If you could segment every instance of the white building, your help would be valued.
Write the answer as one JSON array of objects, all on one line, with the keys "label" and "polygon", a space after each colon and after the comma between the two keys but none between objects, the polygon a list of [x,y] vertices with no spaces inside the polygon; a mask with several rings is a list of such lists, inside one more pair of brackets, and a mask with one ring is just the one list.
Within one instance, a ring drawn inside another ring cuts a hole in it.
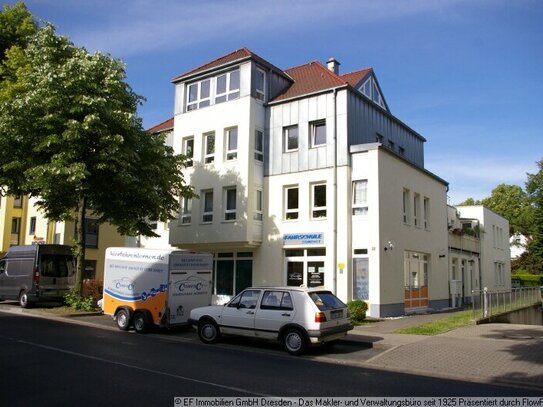
[{"label": "white building", "polygon": [[217,303],[223,301],[250,285],[297,285],[320,286],[333,291],[345,301],[358,298],[368,301],[370,315],[375,317],[398,315],[419,310],[448,307],[450,303],[448,261],[446,182],[424,169],[424,138],[391,114],[373,70],[369,68],[347,74],[339,74],[339,62],[330,59],[327,66],[313,62],[283,71],[247,49],[243,48],[205,64],[175,78],[175,106],[173,145],[176,152],[186,154],[190,160],[184,174],[186,181],[193,185],[200,198],[183,201],[179,219],[170,224],[169,236],[171,246],[212,251],[215,257],[214,292]]}]

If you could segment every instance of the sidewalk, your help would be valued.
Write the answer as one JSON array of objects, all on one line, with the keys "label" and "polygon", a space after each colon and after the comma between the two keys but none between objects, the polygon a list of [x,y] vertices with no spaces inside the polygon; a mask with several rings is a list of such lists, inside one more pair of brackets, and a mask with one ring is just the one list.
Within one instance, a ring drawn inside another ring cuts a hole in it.
[{"label": "sidewalk", "polygon": [[[342,362],[358,366],[442,378],[484,383],[513,385],[543,392],[543,326],[500,324],[469,325],[440,335],[432,336],[394,334],[395,329],[418,325],[433,320],[446,318],[455,312],[408,316],[404,317],[384,320],[367,325],[357,326],[348,334],[345,340],[352,343],[359,343],[361,357],[356,358],[352,355]],[[16,305],[9,306],[5,303],[0,306],[0,311],[57,319],[90,326],[98,326],[104,329],[118,330],[110,316],[99,315],[73,316],[57,316],[35,310],[23,310]],[[180,340],[196,340],[191,329],[174,334]],[[332,351],[329,355],[324,355],[323,360],[334,361],[334,356]]]},{"label": "sidewalk", "polygon": [[396,319],[390,319],[354,328],[349,337],[355,339],[372,342],[373,346],[385,350],[365,362],[365,366],[423,375],[488,383],[515,385],[543,391],[543,326],[500,324],[469,325],[446,333],[434,336],[405,335],[392,333],[395,329],[418,325],[433,320],[444,318],[452,314],[439,314],[417,315]]}]

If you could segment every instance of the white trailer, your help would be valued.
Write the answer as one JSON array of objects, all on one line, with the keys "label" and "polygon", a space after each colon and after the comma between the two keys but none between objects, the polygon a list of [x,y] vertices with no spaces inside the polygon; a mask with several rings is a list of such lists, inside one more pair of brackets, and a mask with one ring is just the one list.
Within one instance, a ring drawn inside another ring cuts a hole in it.
[{"label": "white trailer", "polygon": [[188,324],[189,312],[194,308],[211,304],[213,259],[211,253],[174,250],[162,250],[120,247],[106,249],[105,261],[103,299],[102,306],[104,314],[112,316],[121,330],[128,330],[132,324],[137,333],[146,332],[152,325],[167,327]]}]

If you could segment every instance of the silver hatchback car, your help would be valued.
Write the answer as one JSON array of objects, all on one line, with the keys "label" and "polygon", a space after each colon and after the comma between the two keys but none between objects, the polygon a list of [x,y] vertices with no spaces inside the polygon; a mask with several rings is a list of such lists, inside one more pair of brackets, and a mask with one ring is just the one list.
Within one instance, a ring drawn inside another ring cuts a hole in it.
[{"label": "silver hatchback car", "polygon": [[310,344],[320,344],[333,342],[345,336],[353,327],[350,321],[347,306],[330,291],[300,287],[252,287],[244,290],[223,306],[211,306],[195,308],[191,311],[189,321],[197,330],[201,340],[206,343],[213,343],[219,340],[221,335],[235,335],[265,339],[277,340],[283,343],[287,351],[294,355],[301,355]]}]

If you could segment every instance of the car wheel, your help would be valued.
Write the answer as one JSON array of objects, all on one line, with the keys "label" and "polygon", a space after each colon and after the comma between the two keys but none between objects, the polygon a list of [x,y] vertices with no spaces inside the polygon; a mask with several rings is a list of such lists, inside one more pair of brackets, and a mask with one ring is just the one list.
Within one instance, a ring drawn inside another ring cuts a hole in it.
[{"label": "car wheel", "polygon": [[198,324],[198,335],[202,342],[210,344],[215,343],[219,340],[220,334],[219,329],[216,323],[211,320],[207,319]]},{"label": "car wheel", "polygon": [[145,313],[141,312],[138,312],[134,314],[133,321],[134,328],[137,333],[144,333],[148,332],[150,323],[149,325],[148,317]]},{"label": "car wheel", "polygon": [[130,316],[129,312],[125,309],[122,309],[117,312],[116,317],[116,321],[117,325],[120,330],[126,331],[129,329],[130,323]]},{"label": "car wheel", "polygon": [[21,291],[18,301],[20,306],[23,308],[29,308],[33,305],[32,304],[29,300],[28,295],[26,292],[27,291]]},{"label": "car wheel", "polygon": [[307,345],[307,341],[306,337],[300,329],[294,328],[286,331],[283,337],[283,343],[288,353],[295,355],[300,355],[304,353],[306,349]]}]

